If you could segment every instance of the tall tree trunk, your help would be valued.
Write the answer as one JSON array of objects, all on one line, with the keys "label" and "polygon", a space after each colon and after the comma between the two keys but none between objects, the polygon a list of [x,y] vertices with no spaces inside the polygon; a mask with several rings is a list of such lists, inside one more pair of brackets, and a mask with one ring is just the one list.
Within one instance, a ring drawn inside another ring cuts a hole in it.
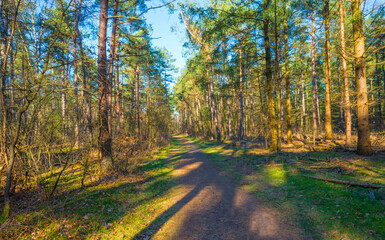
[{"label": "tall tree trunk", "polygon": [[303,72],[303,68],[301,54],[300,55],[300,60],[301,68],[300,66],[301,72],[301,94],[302,92],[301,101],[301,124],[302,132],[303,134],[305,130],[306,131],[307,126],[306,121],[306,104],[305,100],[306,86],[306,76],[304,79]]},{"label": "tall tree trunk", "polygon": [[243,123],[244,119],[243,98],[243,79],[242,60],[242,44],[239,49],[239,115],[240,113],[239,120],[238,139],[241,140],[243,139],[244,129]]},{"label": "tall tree trunk", "polygon": [[[210,91],[210,98],[212,106],[213,112],[213,116],[215,127],[217,143],[221,141],[221,134],[218,123],[218,116],[216,108],[214,94],[213,85],[214,85],[213,81],[213,77],[211,75],[210,78],[210,85],[209,83]],[[211,71],[209,72],[212,72],[212,68]],[[211,63],[211,58],[210,61]]]},{"label": "tall tree trunk", "polygon": [[339,0],[340,22],[340,28],[341,46],[342,62],[342,66],[344,82],[344,103],[345,123],[346,145],[351,145],[351,125],[352,127],[351,118],[350,102],[349,89],[349,83],[347,65],[345,41],[345,34],[344,19],[343,0]]},{"label": "tall tree trunk", "polygon": [[[108,105],[111,106],[112,101],[112,93],[114,74],[114,65],[116,50],[115,52],[117,41],[116,43],[117,22],[118,18],[116,17],[118,13],[118,5],[119,1],[118,0],[114,0],[113,12],[113,16],[115,16],[113,19],[112,27],[111,40],[110,55],[108,69],[108,94],[107,98],[108,102]],[[112,106],[108,110],[108,122],[110,133],[111,135],[112,133]]]},{"label": "tall tree trunk", "polygon": [[[85,61],[85,55],[83,47],[82,35],[81,35],[78,26],[77,29],[78,45],[79,47],[81,59],[82,77],[82,81],[83,87],[81,91],[82,92],[81,94],[85,103],[84,110],[85,108],[86,128],[86,135],[91,137],[92,133],[92,108],[90,94],[90,87],[87,81],[87,75]],[[82,0],[79,0],[78,12],[78,16],[81,16],[82,2]]]},{"label": "tall tree trunk", "polygon": [[[285,103],[286,109],[286,122],[287,131],[286,133],[287,137],[287,141],[288,145],[293,143],[292,134],[292,130],[291,101],[291,91],[290,86],[291,82],[290,77],[289,56],[288,35],[288,31],[287,26],[288,18],[286,2],[288,0],[284,0],[284,9],[285,13],[284,24],[284,37],[285,59],[285,73],[286,95]],[[302,75],[302,70],[301,73]]]},{"label": "tall tree trunk", "polygon": [[[269,42],[269,17],[266,15],[263,21],[264,45],[265,49],[265,54],[266,72],[265,70],[266,77],[268,96],[268,105],[270,125],[271,143],[270,147],[270,151],[277,151],[278,147],[277,140],[278,142],[277,135],[277,126],[274,102],[273,93],[273,83],[271,65],[270,40]],[[263,0],[265,12],[267,10],[269,2],[268,0]]]},{"label": "tall tree trunk", "polygon": [[150,123],[151,103],[151,83],[150,72],[149,59],[147,55],[147,91],[146,108],[146,123],[147,127],[146,134],[148,140],[150,140],[150,135],[151,137],[150,130],[151,130]]},{"label": "tall tree trunk", "polygon": [[331,100],[331,95],[330,91],[331,87],[331,71],[330,48],[330,28],[329,5],[329,0],[325,0],[324,11],[325,36],[325,71],[325,139],[329,140],[332,139],[332,131]]},{"label": "tall tree trunk", "polygon": [[365,43],[363,31],[363,22],[361,8],[361,0],[352,0],[351,4],[351,8],[353,17],[353,30],[354,48],[355,70],[356,85],[357,99],[357,126],[358,132],[357,153],[363,155],[369,155],[373,154],[371,146],[370,133],[368,113],[368,105],[366,79],[365,52]]},{"label": "tall tree trunk", "polygon": [[66,72],[65,68],[67,68],[63,60],[63,65],[61,71],[62,88],[61,95],[61,108],[62,126],[62,139],[63,143],[66,143],[66,120],[66,114],[67,108],[66,110],[67,94],[67,79],[65,74]]},{"label": "tall tree trunk", "polygon": [[110,106],[108,104],[108,87],[107,64],[106,44],[107,34],[107,24],[108,4],[108,0],[101,0],[100,3],[99,31],[98,42],[98,62],[97,60],[98,68],[98,90],[99,112],[99,139],[100,163],[101,171],[103,170],[101,164],[109,159],[113,166],[112,151],[111,147],[112,142],[108,124],[108,110]]},{"label": "tall tree trunk", "polygon": [[8,109],[6,102],[6,82],[7,74],[6,76],[7,63],[6,65],[7,57],[6,52],[8,36],[7,11],[6,7],[8,2],[5,0],[0,0],[0,79],[1,87],[0,85],[1,95],[1,101],[2,117],[1,145],[1,157],[7,161],[7,153],[6,153],[8,145],[7,133],[8,129],[7,123]]},{"label": "tall tree trunk", "polygon": [[315,11],[313,8],[311,20],[312,18],[312,45],[311,49],[312,57],[312,84],[313,102],[312,100],[313,106],[313,111],[312,115],[313,119],[313,144],[315,144],[315,139],[318,132],[317,125],[317,88],[316,75],[315,56]]},{"label": "tall tree trunk", "polygon": [[75,17],[74,15],[75,22],[74,26],[73,39],[73,59],[74,79],[74,85],[75,105],[75,110],[74,108],[75,116],[75,125],[74,129],[75,135],[75,147],[79,146],[79,107],[78,86],[78,73],[77,66],[78,68],[77,59],[77,41],[78,25],[79,19],[77,6],[76,1],[74,1]]},{"label": "tall tree trunk", "polygon": [[120,129],[122,120],[122,114],[121,110],[122,106],[121,101],[120,82],[120,76],[119,59],[118,48],[116,48],[116,63],[115,61],[116,67],[116,96],[115,100],[116,104],[116,114],[117,120],[116,125],[117,133],[120,133]]},{"label": "tall tree trunk", "polygon": [[376,121],[378,125],[377,124],[377,129],[380,131],[382,131],[383,126],[382,115],[381,100],[380,102],[381,96],[381,83],[379,74],[380,74],[377,63],[378,63],[378,54],[376,51],[375,55],[376,61],[376,67],[375,71],[377,84],[377,91],[378,103],[378,107],[377,111],[378,121]]},{"label": "tall tree trunk", "polygon": [[137,54],[137,58],[135,74],[136,79],[135,84],[135,93],[136,111],[136,117],[137,135],[138,139],[141,139],[141,133],[140,114],[140,103],[139,88],[140,82],[140,68],[139,64],[140,58],[140,48],[138,48]]},{"label": "tall tree trunk", "polygon": [[227,125],[227,137],[228,139],[231,138],[231,117],[230,102],[230,98],[229,87],[230,89],[229,82],[229,73],[228,71],[229,69],[227,57],[227,42],[225,41],[222,46],[224,53],[224,58],[225,72],[226,90],[226,94],[227,112],[227,122],[226,127]]},{"label": "tall tree trunk", "polygon": [[340,74],[340,63],[338,58],[337,60],[337,74],[338,82],[339,100],[339,120],[340,124],[339,128],[344,131],[344,121],[343,114],[344,116],[343,105],[343,93]]},{"label": "tall tree trunk", "polygon": [[274,1],[275,5],[274,11],[275,15],[274,25],[275,53],[275,68],[276,90],[276,99],[278,112],[277,131],[277,140],[278,138],[277,146],[277,150],[281,152],[282,142],[282,123],[283,125],[282,116],[283,118],[282,99],[281,93],[282,89],[282,79],[280,76],[280,53],[278,37],[278,33],[277,12],[277,6],[276,1]]}]

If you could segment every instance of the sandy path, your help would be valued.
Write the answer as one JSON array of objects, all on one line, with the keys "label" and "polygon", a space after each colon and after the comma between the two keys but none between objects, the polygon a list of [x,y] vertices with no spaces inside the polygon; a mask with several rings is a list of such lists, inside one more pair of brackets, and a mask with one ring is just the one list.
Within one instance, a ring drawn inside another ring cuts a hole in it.
[{"label": "sandy path", "polygon": [[180,137],[178,138],[187,151],[183,155],[174,173],[179,179],[178,193],[174,205],[167,210],[137,236],[136,239],[174,239],[178,240],[191,239],[292,239],[301,239],[294,227],[283,223],[279,212],[266,206],[249,193],[235,184],[217,168],[215,164],[209,161],[206,157],[192,142]]}]

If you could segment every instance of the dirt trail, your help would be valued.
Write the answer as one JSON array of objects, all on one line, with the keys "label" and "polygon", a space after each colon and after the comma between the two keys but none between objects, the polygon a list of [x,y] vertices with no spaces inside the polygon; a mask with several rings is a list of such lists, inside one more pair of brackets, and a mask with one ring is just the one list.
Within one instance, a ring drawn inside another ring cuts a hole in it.
[{"label": "dirt trail", "polygon": [[235,184],[217,168],[215,164],[209,161],[206,157],[192,142],[180,137],[179,138],[180,142],[188,150],[183,155],[174,173],[179,178],[180,190],[174,205],[161,215],[149,226],[136,236],[136,239],[174,239],[178,240],[191,239],[232,239],[236,240],[247,239],[302,239],[294,227],[283,223],[280,213],[275,210],[256,200],[255,197]]}]

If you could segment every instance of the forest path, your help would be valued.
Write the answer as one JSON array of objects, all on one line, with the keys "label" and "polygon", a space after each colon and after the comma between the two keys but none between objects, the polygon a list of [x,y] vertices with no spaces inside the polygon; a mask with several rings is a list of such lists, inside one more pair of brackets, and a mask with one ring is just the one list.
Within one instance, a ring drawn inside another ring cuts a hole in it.
[{"label": "forest path", "polygon": [[163,213],[152,223],[139,233],[135,239],[176,239],[180,240],[191,239],[234,239],[238,240],[245,239],[302,239],[295,227],[282,223],[281,214],[265,204],[259,201],[247,191],[242,189],[229,179],[224,173],[220,171],[216,165],[207,159],[205,155],[197,146],[187,139],[177,136],[185,150],[173,174],[179,179],[178,193],[174,205]]}]

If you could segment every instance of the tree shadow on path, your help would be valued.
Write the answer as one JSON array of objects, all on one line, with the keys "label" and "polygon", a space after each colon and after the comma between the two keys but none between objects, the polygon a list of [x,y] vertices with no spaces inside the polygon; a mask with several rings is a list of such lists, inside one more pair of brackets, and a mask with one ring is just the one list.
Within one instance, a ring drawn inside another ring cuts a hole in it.
[{"label": "tree shadow on path", "polygon": [[134,237],[134,239],[250,239],[296,239],[301,238],[294,227],[282,223],[278,212],[257,201],[254,196],[236,186],[229,178],[219,171],[216,165],[207,160],[205,154],[200,151],[196,146],[186,139],[179,138],[182,144],[187,150],[175,171],[182,190],[182,198],[160,215],[150,224]]}]

